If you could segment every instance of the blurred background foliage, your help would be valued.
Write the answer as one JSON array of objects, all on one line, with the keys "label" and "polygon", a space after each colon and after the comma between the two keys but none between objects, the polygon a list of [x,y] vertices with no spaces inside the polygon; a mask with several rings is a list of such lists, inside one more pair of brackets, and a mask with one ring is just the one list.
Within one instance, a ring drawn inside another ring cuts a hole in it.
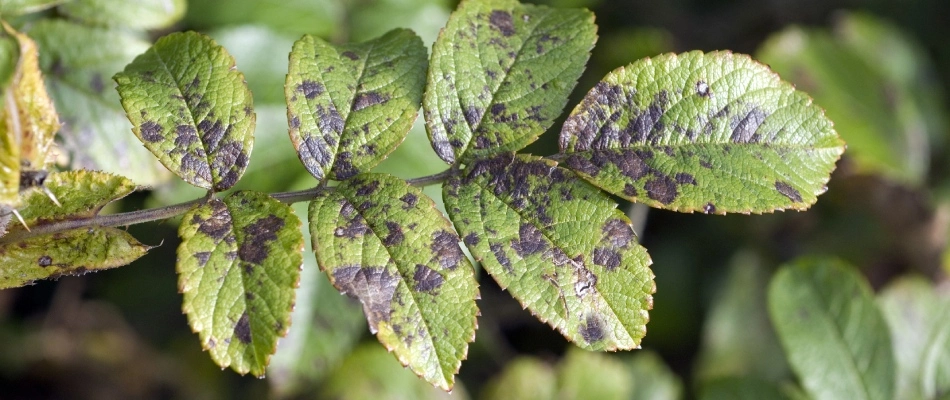
[{"label": "blurred background foliage", "polygon": [[[359,306],[335,291],[307,255],[289,336],[281,341],[265,381],[220,371],[200,347],[181,312],[174,265],[177,240],[174,222],[128,228],[144,244],[162,245],[126,268],[0,292],[0,399],[219,398],[431,398],[636,399],[801,398],[766,311],[766,286],[776,266],[804,254],[830,254],[858,266],[881,296],[881,305],[899,315],[902,295],[913,301],[914,288],[946,296],[950,215],[950,144],[948,140],[950,45],[949,2],[942,0],[671,0],[537,0],[558,7],[588,7],[597,14],[599,43],[568,107],[576,103],[606,72],[640,58],[671,51],[726,49],[752,54],[809,94],[825,109],[849,147],[820,202],[809,211],[753,216],[704,216],[634,208],[630,212],[652,257],[658,290],[643,350],[615,355],[578,351],[553,330],[535,319],[490,279],[482,275],[479,331],[460,373],[461,382],[451,395],[435,390],[403,368],[369,335]],[[111,76],[165,32],[190,29],[208,33],[233,54],[253,93],[258,120],[255,147],[249,169],[237,188],[276,192],[313,186],[287,139],[283,85],[291,43],[307,32],[338,42],[367,40],[396,27],[410,27],[431,44],[457,2],[447,0],[0,0],[0,15],[37,39],[49,87],[65,124],[59,143],[63,168],[85,167],[118,172],[152,188],[115,205],[113,212],[169,204],[199,197],[202,193],[170,177],[136,141],[118,103]],[[445,166],[430,149],[422,123],[417,123],[404,144],[376,169],[406,178],[440,172]],[[556,152],[556,134],[550,132],[527,150],[544,155]],[[438,201],[438,186],[425,191]]]}]

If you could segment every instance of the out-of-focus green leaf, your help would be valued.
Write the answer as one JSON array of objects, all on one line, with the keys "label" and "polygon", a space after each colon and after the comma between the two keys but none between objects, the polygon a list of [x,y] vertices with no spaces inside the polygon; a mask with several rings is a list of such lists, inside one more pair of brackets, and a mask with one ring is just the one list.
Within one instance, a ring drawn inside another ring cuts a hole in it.
[{"label": "out-of-focus green leaf", "polygon": [[405,27],[411,29],[420,36],[426,45],[433,43],[449,16],[450,7],[454,2],[446,0],[375,0],[371,6],[359,6],[351,7],[348,12],[348,26],[351,40],[357,42],[368,40],[379,36],[393,29]]},{"label": "out-of-focus green leaf", "polygon": [[202,345],[218,365],[231,368],[242,374],[249,372],[262,377],[270,357],[275,352],[278,338],[287,334],[302,262],[303,239],[300,222],[290,207],[262,193],[240,191],[222,200],[212,199],[183,216],[179,232],[182,242],[178,248],[179,290],[184,294],[183,309],[193,330],[199,334]]},{"label": "out-of-focus green leaf", "polygon": [[759,400],[763,399],[778,400],[793,400],[793,397],[788,396],[780,387],[773,383],[753,377],[746,376],[742,377],[736,377],[718,376],[709,380],[702,385],[699,398],[701,400]]},{"label": "out-of-focus green leaf", "polygon": [[667,54],[639,61],[611,72],[589,92],[563,125],[559,142],[566,166],[606,191],[629,200],[668,210],[724,214],[728,212],[759,213],[785,209],[807,209],[826,189],[825,184],[844,148],[830,121],[809,97],[782,80],[765,66],[746,56],[723,52],[703,53],[697,51],[678,55]]},{"label": "out-of-focus green leaf", "polygon": [[936,288],[923,278],[909,277],[892,282],[879,296],[878,301],[891,332],[897,368],[895,399],[945,399],[950,393],[950,293],[945,289]]},{"label": "out-of-focus green leaf", "polygon": [[895,117],[903,106],[897,100],[903,89],[899,83],[881,76],[872,65],[880,61],[866,59],[827,32],[791,27],[772,36],[758,50],[757,57],[798,87],[813,96],[817,104],[825,108],[828,117],[833,120],[836,129],[848,143],[849,154],[860,171],[880,174],[906,183],[921,183],[926,173],[929,160],[928,144],[925,132],[913,124],[907,124]]},{"label": "out-of-focus green leaf", "polygon": [[377,345],[364,344],[351,353],[339,368],[338,368],[327,378],[318,398],[346,400],[380,399],[445,400],[465,400],[469,397],[461,384],[457,384],[451,394],[434,387],[415,377],[408,371],[392,361],[391,355]]},{"label": "out-of-focus green leaf", "polygon": [[788,371],[783,352],[770,322],[766,302],[766,289],[768,277],[757,256],[748,252],[741,252],[734,257],[724,283],[714,295],[703,329],[701,349],[695,369],[697,380],[701,381],[730,376],[752,376],[772,381],[785,377]]},{"label": "out-of-focus green leaf", "polygon": [[638,350],[624,362],[629,370],[628,378],[632,383],[633,391],[629,399],[642,400],[678,400],[683,398],[684,389],[681,379],[675,375],[657,354],[647,350]]},{"label": "out-of-focus green leaf", "polygon": [[652,57],[664,53],[672,52],[675,48],[673,35],[668,31],[660,28],[646,27],[637,27],[622,30],[618,29],[603,32],[603,37],[598,40],[598,45],[593,51],[593,57],[602,66],[613,69],[645,57]]},{"label": "out-of-focus green leaf", "polygon": [[[286,105],[283,87],[288,69],[288,59],[287,55],[299,33],[291,35],[276,31],[271,27],[256,25],[242,25],[220,29],[208,33],[213,38],[233,56],[247,79],[248,86],[253,94],[257,113],[262,104],[273,104]],[[259,127],[264,122],[259,120]]]},{"label": "out-of-focus green leaf", "polygon": [[320,181],[328,177],[341,180],[369,170],[380,162],[403,141],[417,115],[422,95],[426,66],[426,51],[419,37],[409,30],[397,29],[369,42],[342,46],[334,46],[320,39],[307,35],[295,43],[290,56],[290,65],[285,85],[291,140],[306,168]]},{"label": "out-of-focus green leaf", "polygon": [[629,220],[608,196],[554,163],[537,157],[506,155],[472,164],[464,178],[453,177],[445,184],[443,197],[449,214],[471,252],[499,284],[542,321],[546,322],[580,347],[596,350],[632,349],[638,347],[645,333],[655,287],[647,251],[638,244]]},{"label": "out-of-focus green leaf", "polygon": [[523,5],[513,0],[464,1],[453,14],[434,44],[423,105],[429,135],[436,153],[449,164],[470,161],[521,149],[533,141],[550,126],[561,112],[587,61],[596,38],[593,14],[586,10],[554,9],[542,6]]},{"label": "out-of-focus green leaf", "polygon": [[0,244],[0,289],[16,287],[32,284],[36,280],[72,275],[78,275],[125,265],[137,259],[146,253],[151,247],[143,245],[125,231],[114,228],[97,227],[67,231],[51,235],[37,236]]},{"label": "out-of-focus green leaf", "polygon": [[236,70],[234,60],[225,49],[206,36],[195,32],[171,33],[162,38],[115,76],[123,106],[136,134],[142,142],[164,165],[186,181],[196,186],[217,191],[225,190],[233,186],[240,178],[247,166],[253,145],[255,121],[251,96],[242,73]]},{"label": "out-of-focus green leaf", "polygon": [[[281,340],[277,351],[273,357],[267,371],[267,380],[276,397],[285,398],[302,394],[316,386],[322,379],[336,367],[353,348],[365,329],[365,320],[360,313],[360,307],[357,303],[335,290],[320,269],[314,257],[304,256],[300,280],[291,317],[292,324],[286,337]],[[306,215],[308,204],[298,203],[293,206],[296,215]],[[309,229],[303,231],[305,244],[310,242]]]},{"label": "out-of-focus green leaf", "polygon": [[461,362],[467,355],[468,345],[474,338],[477,310],[475,302],[478,292],[472,267],[459,246],[459,239],[443,216],[434,207],[433,202],[403,180],[384,174],[363,174],[346,181],[331,192],[323,194],[311,203],[309,218],[314,250],[319,264],[340,291],[360,300],[371,330],[386,347],[405,365],[435,386],[450,390]]},{"label": "out-of-focus green leaf", "polygon": [[347,10],[345,6],[348,0],[229,0],[224,4],[219,0],[189,0],[185,23],[196,28],[205,28],[248,24],[252,23],[268,26],[276,31],[283,32],[296,36],[306,33],[326,37],[341,33],[343,18]]},{"label": "out-of-focus green leaf", "polygon": [[109,87],[108,78],[133,60],[135,56],[147,50],[149,43],[123,30],[90,27],[62,20],[44,19],[33,24],[29,32],[40,48],[40,62],[46,76],[49,89],[64,123],[60,133],[63,144],[59,149],[70,156],[70,167],[100,170],[123,175],[140,185],[156,185],[166,180],[171,175],[129,132],[131,126],[121,107],[118,94]]},{"label": "out-of-focus green leaf", "polygon": [[553,368],[540,360],[532,357],[522,356],[509,362],[501,373],[490,381],[483,390],[480,398],[484,400],[550,400],[556,398],[557,384],[557,378]]},{"label": "out-of-focus green leaf", "polygon": [[815,258],[798,260],[781,268],[771,280],[768,294],[770,315],[791,366],[807,391],[815,399],[867,399],[888,400],[893,399],[896,370],[890,337],[886,323],[875,303],[869,286],[853,267],[832,259]]},{"label": "out-of-focus green leaf", "polygon": [[557,399],[596,399],[600,400],[623,399],[630,399],[633,392],[632,383],[629,377],[629,372],[624,364],[606,354],[586,351],[571,347],[562,361],[558,364],[558,390]]},{"label": "out-of-focus green leaf", "polygon": [[82,218],[95,216],[104,206],[133,192],[136,188],[135,184],[124,177],[96,171],[79,170],[73,171],[51,173],[46,180],[45,186],[57,199],[61,199],[61,205],[55,204],[45,192],[38,190],[32,190],[25,194],[23,200],[24,206],[19,211],[27,226],[32,226],[58,220]]},{"label": "out-of-focus green leaf", "polygon": [[112,26],[121,26],[140,29],[158,29],[168,27],[183,17],[187,7],[186,0],[69,0],[59,7],[60,12],[70,17],[93,25]]},{"label": "out-of-focus green leaf", "polygon": [[0,16],[6,19],[17,16],[45,10],[56,6],[63,3],[68,0],[5,0],[0,3]]}]

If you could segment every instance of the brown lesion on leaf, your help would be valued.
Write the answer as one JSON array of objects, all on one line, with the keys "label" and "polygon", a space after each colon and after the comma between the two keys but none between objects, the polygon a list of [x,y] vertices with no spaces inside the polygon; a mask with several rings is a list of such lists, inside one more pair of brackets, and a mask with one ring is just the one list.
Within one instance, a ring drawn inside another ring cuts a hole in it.
[{"label": "brown lesion on leaf", "polygon": [[208,262],[210,258],[211,254],[211,252],[197,252],[193,254],[193,257],[198,261],[199,267],[204,267]]},{"label": "brown lesion on leaf", "polygon": [[444,277],[436,271],[422,264],[417,264],[413,275],[414,287],[415,291],[422,292],[432,292],[438,289],[444,282]]},{"label": "brown lesion on leaf", "polygon": [[404,204],[403,209],[408,210],[414,208],[418,202],[418,198],[415,194],[411,193],[407,193],[400,197],[400,199]]},{"label": "brown lesion on leaf", "polygon": [[154,121],[144,121],[140,127],[139,131],[142,139],[150,143],[155,143],[164,140],[163,129],[161,125]]},{"label": "brown lesion on leaf", "polygon": [[803,200],[798,190],[797,190],[786,182],[780,181],[776,181],[774,185],[776,190],[780,193],[794,202],[801,203]]},{"label": "brown lesion on leaf", "polygon": [[278,239],[278,232],[285,225],[285,221],[281,218],[275,215],[271,214],[243,228],[244,239],[238,249],[238,257],[244,261],[256,264],[261,264],[268,258],[268,243]]},{"label": "brown lesion on leaf", "polygon": [[716,213],[716,208],[714,204],[710,202],[703,206],[703,212],[706,214],[712,214]]},{"label": "brown lesion on leaf", "polygon": [[247,167],[249,160],[248,154],[244,151],[243,143],[233,141],[227,143],[216,152],[211,166],[218,175],[218,181],[214,186],[215,190],[225,190],[232,187],[239,180],[241,172]]},{"label": "brown lesion on leaf", "polygon": [[296,91],[303,93],[306,99],[311,100],[315,98],[325,92],[325,89],[322,83],[317,82],[310,80],[304,80],[296,87]]},{"label": "brown lesion on leaf", "polygon": [[678,173],[674,176],[676,183],[682,185],[686,184],[697,185],[697,183],[693,175],[686,173]]},{"label": "brown lesion on leaf", "polygon": [[398,276],[388,273],[384,267],[361,267],[356,265],[338,267],[332,271],[334,285],[344,294],[361,301],[371,331],[375,334],[379,323],[383,321],[390,322],[392,314],[392,304],[395,292],[399,282]]},{"label": "brown lesion on leaf", "polygon": [[606,334],[604,324],[600,317],[594,314],[589,314],[585,319],[585,321],[579,326],[578,331],[582,337],[587,343],[591,344],[606,339]]},{"label": "brown lesion on leaf", "polygon": [[645,183],[644,188],[649,198],[665,205],[672,203],[678,197],[677,184],[670,177],[661,174],[657,174]]},{"label": "brown lesion on leaf", "polygon": [[376,192],[379,186],[380,182],[376,180],[371,180],[369,181],[364,181],[354,182],[354,184],[361,184],[354,193],[358,196],[369,196]]},{"label": "brown lesion on leaf", "polygon": [[44,256],[39,257],[37,261],[37,265],[40,267],[47,267],[53,265],[53,259],[48,255],[42,255]]},{"label": "brown lesion on leaf", "polygon": [[217,199],[213,199],[207,204],[211,208],[211,212],[207,219],[201,217],[199,213],[195,213],[191,222],[196,225],[199,232],[213,239],[216,243],[226,239],[230,244],[234,242],[232,219],[231,215],[227,207],[223,201]]},{"label": "brown lesion on leaf", "polygon": [[454,270],[461,261],[464,255],[459,245],[459,237],[452,232],[445,230],[439,230],[433,234],[430,249],[433,255],[433,260],[437,262],[444,269]]},{"label": "brown lesion on leaf", "polygon": [[598,277],[585,267],[582,259],[576,260],[569,260],[573,268],[573,272],[575,279],[574,287],[576,296],[582,299],[587,296],[596,292],[596,285],[598,281]]},{"label": "brown lesion on leaf", "polygon": [[522,223],[519,228],[519,239],[512,241],[511,246],[521,258],[525,258],[531,255],[543,252],[548,248],[549,244],[541,231],[532,224],[526,223]]},{"label": "brown lesion on leaf", "polygon": [[489,16],[489,22],[491,27],[497,30],[505,37],[509,37],[515,34],[515,30],[512,16],[510,12],[503,10],[493,10]]},{"label": "brown lesion on leaf", "polygon": [[400,244],[404,241],[405,237],[402,230],[401,226],[397,223],[392,221],[387,221],[385,224],[388,230],[387,236],[382,239],[383,245],[388,247],[395,246]]},{"label": "brown lesion on leaf", "polygon": [[735,143],[758,143],[760,140],[760,135],[756,132],[765,121],[769,114],[757,107],[752,107],[745,116],[741,117],[737,115],[733,117],[729,125],[733,129],[730,140]]},{"label": "brown lesion on leaf", "polygon": [[609,272],[617,268],[621,262],[621,255],[619,252],[605,248],[595,248],[593,252],[593,260],[594,264],[606,267]]},{"label": "brown lesion on leaf", "polygon": [[364,93],[361,93],[356,96],[354,100],[353,110],[358,111],[369,107],[387,102],[390,99],[388,95],[383,95],[377,92],[368,92]]},{"label": "brown lesion on leaf", "polygon": [[195,127],[189,124],[178,124],[175,130],[176,134],[175,143],[176,147],[186,148],[190,146],[198,141],[197,131]]},{"label": "brown lesion on leaf", "polygon": [[495,243],[491,243],[489,247],[498,263],[510,274],[514,274],[514,270],[509,259],[505,253],[504,248],[502,245]]},{"label": "brown lesion on leaf", "polygon": [[242,343],[246,345],[251,343],[252,339],[252,335],[251,330],[249,316],[246,310],[241,316],[235,325],[233,333],[236,338]]}]

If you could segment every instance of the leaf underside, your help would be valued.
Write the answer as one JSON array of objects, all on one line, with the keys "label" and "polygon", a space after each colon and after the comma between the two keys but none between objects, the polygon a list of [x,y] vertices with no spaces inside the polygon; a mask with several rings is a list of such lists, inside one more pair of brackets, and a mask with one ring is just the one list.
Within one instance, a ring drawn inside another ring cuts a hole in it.
[{"label": "leaf underside", "polygon": [[242,73],[236,70],[234,59],[220,46],[207,36],[193,32],[171,33],[160,39],[147,51],[139,56],[114,78],[117,83],[122,105],[133,126],[133,130],[145,146],[169,169],[190,184],[215,191],[223,191],[233,186],[246,169],[253,144],[253,134],[256,116],[253,111],[251,95]]},{"label": "leaf underside", "polygon": [[210,352],[213,360],[222,367],[229,366],[237,372],[263,376],[270,357],[276,350],[277,340],[287,333],[302,261],[303,238],[300,230],[301,224],[289,206],[258,192],[237,192],[223,200],[213,199],[186,214],[179,229],[182,242],[178,249],[179,290],[184,294],[183,309],[193,330],[198,333],[203,347]]},{"label": "leaf underside", "polygon": [[826,188],[825,184],[844,148],[831,123],[807,95],[796,90],[763,65],[746,56],[723,52],[704,53],[696,51],[677,55],[667,54],[639,61],[611,72],[589,92],[564,123],[559,140],[565,166],[606,191],[629,200],[668,210],[724,214],[728,212],[760,213],[786,209],[806,210]]},{"label": "leaf underside", "polygon": [[320,265],[338,290],[361,301],[371,330],[385,347],[393,352],[400,361],[433,385],[450,390],[454,383],[454,376],[468,352],[468,343],[474,339],[477,310],[475,302],[478,292],[472,266],[461,250],[458,237],[444,218],[434,207],[434,203],[418,189],[397,178],[383,174],[363,174],[346,181],[330,193],[323,194],[310,204],[310,226],[315,254]]},{"label": "leaf underside", "polygon": [[327,177],[341,180],[369,170],[378,164],[403,141],[416,118],[421,100],[426,68],[426,50],[420,38],[409,30],[397,29],[369,42],[340,46],[334,46],[314,36],[306,35],[294,44],[285,86],[288,110],[289,135],[299,157],[309,172],[320,181]]},{"label": "leaf underside", "polygon": [[507,155],[477,162],[471,166],[466,177],[449,179],[443,190],[447,211],[471,252],[498,283],[541,320],[549,324],[581,348],[594,350],[636,349],[645,334],[655,286],[647,252],[637,241],[629,220],[608,196],[551,161],[524,155]]},{"label": "leaf underside", "polygon": [[587,10],[573,9],[554,9],[542,6],[523,5],[513,0],[464,1],[453,14],[433,46],[426,91],[423,102],[426,124],[433,147],[440,158],[450,164],[463,163],[524,148],[546,130],[560,114],[587,61],[596,38],[593,14]]}]

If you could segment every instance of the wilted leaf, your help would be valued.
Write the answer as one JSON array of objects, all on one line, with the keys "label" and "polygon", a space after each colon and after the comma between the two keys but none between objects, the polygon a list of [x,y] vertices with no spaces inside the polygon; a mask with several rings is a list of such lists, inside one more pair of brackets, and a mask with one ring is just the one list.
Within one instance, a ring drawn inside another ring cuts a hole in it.
[{"label": "wilted leaf", "polygon": [[0,15],[7,19],[17,16],[45,10],[56,6],[68,0],[5,0],[0,3]]},{"label": "wilted leaf", "polygon": [[807,209],[825,189],[825,185],[844,146],[820,108],[807,96],[749,57],[725,52],[667,54],[639,61],[611,72],[589,92],[581,104],[576,107],[562,128],[560,142],[566,166],[606,191],[630,200],[669,210],[723,214],[727,212],[759,213],[785,209]]},{"label": "wilted leaf", "polygon": [[903,278],[891,284],[878,296],[878,303],[889,326],[893,342],[897,372],[895,399],[944,399],[950,391],[950,323],[950,293],[936,288],[929,282],[921,278]]},{"label": "wilted leaf", "polygon": [[409,371],[392,362],[391,356],[377,345],[366,344],[357,348],[327,379],[320,393],[316,398],[347,400],[380,399],[447,400],[465,400],[469,398],[460,384],[449,394],[413,377]]},{"label": "wilted leaf", "polygon": [[142,29],[153,29],[166,28],[182,18],[187,8],[186,0],[70,0],[59,8],[60,12],[68,16],[93,25],[120,26]]},{"label": "wilted leaf", "polygon": [[463,163],[521,149],[533,141],[550,126],[562,110],[588,59],[596,37],[592,12],[575,9],[554,9],[542,6],[523,5],[513,0],[464,1],[453,14],[434,45],[423,104],[428,131],[434,148],[439,156],[448,163]]},{"label": "wilted leaf", "polygon": [[49,90],[64,123],[60,136],[62,140],[60,151],[69,155],[71,169],[94,169],[123,175],[140,185],[157,185],[171,177],[169,173],[129,131],[131,126],[121,107],[118,94],[111,87],[108,78],[122,69],[138,55],[148,49],[149,43],[132,33],[118,29],[96,28],[61,20],[43,19],[32,25],[29,32],[39,45],[41,66],[45,73]]},{"label": "wilted leaf", "polygon": [[78,275],[125,265],[144,255],[151,248],[140,243],[125,231],[114,228],[97,227],[67,231],[51,235],[36,236],[21,240],[0,244],[0,289],[17,287],[29,284],[36,280],[72,275]]},{"label": "wilted leaf", "polygon": [[488,400],[547,400],[554,399],[557,391],[557,378],[553,368],[540,360],[533,357],[522,356],[509,362],[502,371],[489,382],[482,391],[481,399]]},{"label": "wilted leaf", "polygon": [[873,299],[871,290],[866,282],[853,267],[838,261],[827,259],[803,259],[781,268],[772,279],[768,292],[770,315],[790,363],[805,388],[814,399],[893,399],[895,368],[891,342],[887,326]]},{"label": "wilted leaf", "polygon": [[597,350],[631,349],[638,347],[645,333],[655,287],[649,257],[637,239],[628,219],[608,196],[554,163],[535,157],[506,155],[473,164],[464,178],[451,178],[444,187],[444,199],[448,213],[472,253],[499,284],[541,320],[548,323],[580,347]]},{"label": "wilted leaf", "polygon": [[682,381],[664,362],[657,354],[648,350],[637,350],[625,363],[629,371],[628,375],[633,387],[633,392],[629,399],[644,400],[678,400],[684,398],[684,390]]},{"label": "wilted leaf", "polygon": [[50,174],[45,183],[46,188],[58,199],[62,199],[62,205],[56,205],[45,192],[34,190],[25,194],[23,200],[24,207],[18,210],[28,226],[32,226],[58,220],[83,218],[95,216],[106,205],[131,193],[136,189],[136,185],[125,177],[96,171],[79,170],[64,172],[55,172]]},{"label": "wilted leaf", "polygon": [[606,354],[584,351],[571,347],[558,366],[558,394],[557,399],[611,399],[622,400],[632,398],[632,383],[628,376],[630,372],[622,363]]},{"label": "wilted leaf", "polygon": [[123,106],[136,134],[142,142],[164,165],[186,181],[198,187],[219,191],[227,190],[236,183],[247,166],[253,143],[255,120],[251,96],[241,72],[236,70],[233,58],[210,38],[196,32],[172,33],[162,38],[115,76]]},{"label": "wilted leaf", "polygon": [[287,333],[302,261],[303,238],[300,230],[301,224],[290,207],[261,193],[241,191],[222,200],[214,199],[186,214],[179,229],[182,242],[178,249],[179,290],[184,294],[183,309],[193,330],[198,333],[203,346],[218,365],[231,368],[238,372],[262,376],[279,338]]},{"label": "wilted leaf", "polygon": [[469,343],[474,339],[477,310],[475,302],[478,292],[472,267],[459,246],[459,239],[449,224],[435,208],[433,202],[418,189],[408,185],[403,180],[384,174],[364,174],[350,179],[311,203],[309,218],[314,250],[319,264],[340,291],[360,300],[371,330],[378,338],[400,361],[429,382],[446,390],[451,389],[462,359],[466,357]]},{"label": "wilted leaf", "polygon": [[426,50],[418,36],[408,30],[398,29],[369,42],[342,46],[334,46],[318,38],[308,35],[296,42],[290,56],[290,66],[285,85],[291,139],[301,160],[311,174],[321,181],[328,177],[341,180],[369,170],[381,161],[402,142],[415,120],[421,99],[426,67]]},{"label": "wilted leaf", "polygon": [[762,399],[781,400],[792,400],[793,398],[789,396],[777,385],[773,383],[753,377],[744,376],[742,377],[719,377],[711,380],[703,384],[699,398],[701,400],[758,400]]}]

